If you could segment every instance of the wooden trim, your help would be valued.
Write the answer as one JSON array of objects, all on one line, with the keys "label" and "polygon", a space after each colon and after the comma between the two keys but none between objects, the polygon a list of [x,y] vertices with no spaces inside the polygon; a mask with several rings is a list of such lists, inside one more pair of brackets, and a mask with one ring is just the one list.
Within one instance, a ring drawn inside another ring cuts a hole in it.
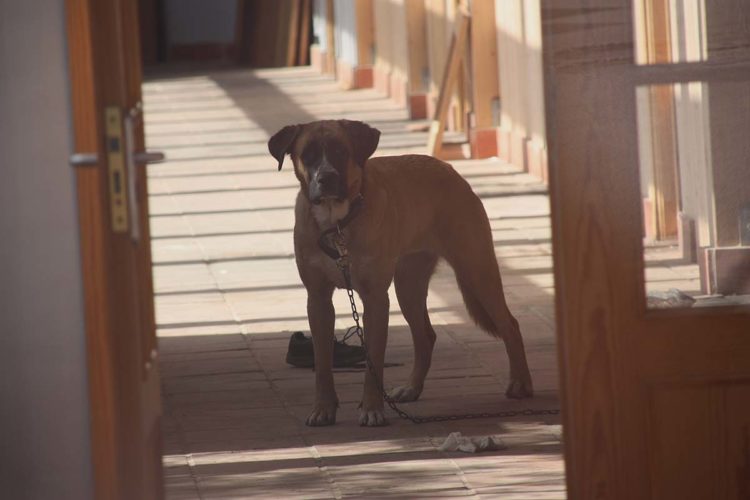
[{"label": "wooden trim", "polygon": [[634,82],[639,85],[651,85],[694,82],[699,81],[710,83],[715,82],[746,82],[750,73],[750,63],[744,62],[729,62],[722,60],[692,63],[656,64],[634,67]]}]

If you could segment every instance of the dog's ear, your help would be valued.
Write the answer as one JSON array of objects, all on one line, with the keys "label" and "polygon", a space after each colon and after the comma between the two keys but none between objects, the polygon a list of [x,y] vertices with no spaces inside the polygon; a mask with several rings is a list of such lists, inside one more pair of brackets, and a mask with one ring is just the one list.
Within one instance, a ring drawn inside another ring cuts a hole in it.
[{"label": "dog's ear", "polygon": [[291,153],[292,147],[302,127],[301,125],[287,125],[271,137],[268,142],[268,149],[271,154],[278,162],[278,170],[280,171],[282,167],[285,155]]},{"label": "dog's ear", "polygon": [[364,167],[366,161],[375,151],[378,145],[380,135],[380,131],[360,121],[343,120],[339,120],[339,122],[346,132],[350,139],[353,149],[353,156],[354,160],[359,166]]}]

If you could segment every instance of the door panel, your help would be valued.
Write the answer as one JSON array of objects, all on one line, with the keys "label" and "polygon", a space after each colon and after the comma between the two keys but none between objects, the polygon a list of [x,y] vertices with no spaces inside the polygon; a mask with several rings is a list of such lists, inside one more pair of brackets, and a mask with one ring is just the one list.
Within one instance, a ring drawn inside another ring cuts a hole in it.
[{"label": "door panel", "polygon": [[[162,497],[160,434],[160,397],[156,353],[146,181],[144,167],[130,164],[131,153],[143,147],[143,129],[139,115],[141,73],[140,68],[136,3],[116,0],[66,0],[68,43],[76,153],[96,153],[94,164],[77,166],[81,249],[85,299],[93,455],[96,498],[119,499],[149,499]],[[114,121],[108,127],[119,136],[106,138],[107,116]],[[115,209],[125,214],[125,221],[113,221],[112,214]],[[132,134],[128,134],[128,121],[133,122]]]},{"label": "door panel", "polygon": [[[652,425],[649,436],[654,445],[650,463],[655,476],[653,498],[744,498],[739,496],[740,481],[748,479],[738,474],[742,471],[743,436],[748,423],[735,418],[750,397],[750,388],[747,381],[732,383],[720,381],[702,383],[668,384],[655,387],[653,392]],[[690,415],[690,418],[675,418],[675,415]],[[724,467],[731,463],[737,463],[738,467]],[[686,474],[687,469],[693,473]]]},{"label": "door panel", "polygon": [[[750,309],[737,305],[720,308],[647,310],[644,280],[642,208],[639,169],[636,90],[638,86],[682,82],[748,81],[750,74],[747,58],[730,58],[725,50],[718,59],[703,62],[641,66],[635,65],[633,0],[606,0],[595,5],[583,0],[548,0],[543,3],[543,44],[557,312],[567,482],[570,498],[613,498],[628,499],[667,498],[742,498],[750,454],[743,441],[750,423]],[[734,114],[749,105],[739,99],[722,123],[730,123]]]}]

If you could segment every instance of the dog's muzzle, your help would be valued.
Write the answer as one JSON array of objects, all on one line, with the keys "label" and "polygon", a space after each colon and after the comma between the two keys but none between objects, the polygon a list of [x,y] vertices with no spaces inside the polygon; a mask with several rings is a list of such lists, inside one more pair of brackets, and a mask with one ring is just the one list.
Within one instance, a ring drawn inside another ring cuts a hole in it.
[{"label": "dog's muzzle", "polygon": [[309,199],[314,204],[319,204],[325,199],[343,199],[342,190],[342,181],[341,176],[336,169],[324,162],[315,173],[309,184]]}]

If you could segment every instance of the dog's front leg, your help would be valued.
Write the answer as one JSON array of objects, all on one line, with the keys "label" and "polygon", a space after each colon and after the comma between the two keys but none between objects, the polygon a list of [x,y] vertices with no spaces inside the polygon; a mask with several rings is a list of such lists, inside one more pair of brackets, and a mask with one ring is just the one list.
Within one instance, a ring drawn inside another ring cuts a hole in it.
[{"label": "dog's front leg", "polygon": [[364,333],[370,365],[366,371],[364,390],[361,406],[360,425],[365,426],[382,426],[387,424],[384,412],[384,404],[382,391],[383,383],[383,374],[389,315],[389,299],[387,289],[362,296],[364,308]]},{"label": "dog's front leg", "polygon": [[331,425],[335,424],[338,400],[335,390],[332,370],[333,362],[335,310],[332,301],[333,289],[324,291],[316,291],[308,290],[307,310],[311,334],[313,339],[316,387],[314,408],[306,420],[307,426],[320,426]]}]

